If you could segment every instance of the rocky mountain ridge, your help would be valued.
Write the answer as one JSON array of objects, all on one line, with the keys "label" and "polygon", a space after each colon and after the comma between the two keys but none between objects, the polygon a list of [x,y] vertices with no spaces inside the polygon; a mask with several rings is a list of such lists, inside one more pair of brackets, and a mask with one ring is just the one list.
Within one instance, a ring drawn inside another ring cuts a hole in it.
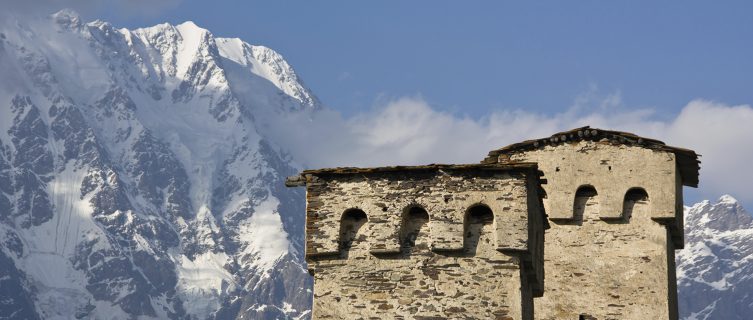
[{"label": "rocky mountain ridge", "polygon": [[300,171],[301,167],[267,136],[257,121],[294,112],[303,113],[325,108],[282,58],[269,48],[252,46],[237,39],[215,39],[211,33],[189,22],[177,26],[163,25],[130,31],[99,21],[85,23],[74,11],[65,10],[48,17],[35,18],[6,16],[0,29],[0,199],[0,280],[1,318],[16,319],[149,319],[307,319],[310,307],[312,285],[303,263],[303,191],[285,189],[282,178]]},{"label": "rocky mountain ridge", "polygon": [[685,207],[685,249],[677,251],[676,258],[680,317],[687,320],[718,319],[749,319],[753,309],[753,266],[753,219],[736,200],[728,195],[719,198],[717,202],[704,201],[691,207]]}]

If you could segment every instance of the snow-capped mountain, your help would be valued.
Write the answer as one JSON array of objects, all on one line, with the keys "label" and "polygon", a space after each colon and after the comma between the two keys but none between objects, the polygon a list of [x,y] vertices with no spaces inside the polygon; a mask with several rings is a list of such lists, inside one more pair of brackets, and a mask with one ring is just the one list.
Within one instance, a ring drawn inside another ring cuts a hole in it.
[{"label": "snow-capped mountain", "polygon": [[685,227],[686,237],[685,249],[677,251],[676,257],[680,316],[684,320],[721,319],[751,319],[753,311],[753,219],[734,198],[725,194],[715,203],[704,201],[691,207],[685,207]]},{"label": "snow-capped mountain", "polygon": [[267,133],[266,121],[292,113],[313,113],[325,107],[278,54],[268,48],[250,45],[238,39],[221,39],[189,22],[176,26],[166,24],[130,31],[99,21],[85,23],[74,11],[65,10],[51,16],[31,18],[6,14],[0,21],[0,253],[0,319],[308,319],[313,285],[303,262],[304,191],[284,188],[283,179],[302,169]]}]

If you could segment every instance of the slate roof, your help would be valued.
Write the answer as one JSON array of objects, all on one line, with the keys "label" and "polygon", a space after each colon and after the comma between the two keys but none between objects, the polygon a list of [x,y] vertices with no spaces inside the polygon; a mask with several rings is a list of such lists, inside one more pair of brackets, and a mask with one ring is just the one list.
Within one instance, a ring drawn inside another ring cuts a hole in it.
[{"label": "slate roof", "polygon": [[418,166],[398,166],[376,167],[365,168],[351,167],[328,168],[312,170],[305,170],[299,175],[287,177],[285,184],[289,187],[300,186],[305,184],[306,180],[312,176],[322,175],[355,174],[400,171],[438,170],[466,170],[470,169],[483,170],[537,170],[537,163],[527,162],[517,162],[513,163],[487,163],[465,164],[433,164]]}]

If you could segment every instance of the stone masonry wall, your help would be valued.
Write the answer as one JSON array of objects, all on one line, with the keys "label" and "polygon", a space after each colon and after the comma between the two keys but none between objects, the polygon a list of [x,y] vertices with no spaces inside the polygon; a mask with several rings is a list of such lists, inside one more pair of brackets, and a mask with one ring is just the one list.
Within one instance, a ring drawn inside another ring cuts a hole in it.
[{"label": "stone masonry wall", "polygon": [[683,238],[672,237],[673,228],[682,227],[682,211],[677,209],[677,201],[682,201],[681,195],[682,189],[673,153],[606,141],[562,142],[539,147],[534,150],[506,154],[498,160],[504,162],[529,161],[538,163],[548,183],[542,186],[548,194],[544,202],[552,228],[546,231],[545,254],[545,267],[547,280],[544,296],[535,300],[536,319],[578,319],[582,315],[589,319],[677,319],[676,293],[674,289],[674,261],[668,255]]},{"label": "stone masonry wall", "polygon": [[669,290],[671,281],[668,277],[668,263],[675,264],[667,258],[667,247],[672,245],[668,238],[667,229],[650,218],[649,208],[651,204],[649,200],[629,201],[627,213],[630,219],[602,220],[599,216],[599,195],[586,195],[575,198],[576,218],[568,221],[551,221],[552,228],[546,232],[545,265],[547,280],[544,296],[535,300],[536,320],[579,319],[579,315],[589,315],[599,320],[612,319],[669,319],[669,294],[674,292]]},{"label": "stone masonry wall", "polygon": [[546,221],[538,197],[538,178],[535,165],[504,166],[471,165],[467,166],[429,166],[404,170],[376,172],[360,171],[305,171],[301,183],[307,185],[307,259],[311,274],[315,277],[313,319],[533,319],[533,295],[543,287],[543,232]]}]

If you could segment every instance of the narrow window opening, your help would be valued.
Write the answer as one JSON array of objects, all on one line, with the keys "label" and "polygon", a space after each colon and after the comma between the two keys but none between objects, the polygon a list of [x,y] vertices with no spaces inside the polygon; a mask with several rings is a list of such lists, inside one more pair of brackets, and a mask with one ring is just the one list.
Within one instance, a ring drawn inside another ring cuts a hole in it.
[{"label": "narrow window opening", "polygon": [[579,320],[596,320],[598,319],[590,315],[584,314],[583,315],[579,315]]},{"label": "narrow window opening", "polygon": [[628,221],[634,216],[639,216],[648,215],[649,205],[649,197],[647,193],[644,189],[640,188],[633,188],[628,191],[625,195],[623,203],[623,220]]},{"label": "narrow window opening", "polygon": [[635,188],[628,191],[625,196],[625,200],[628,201],[648,201],[648,195],[646,191],[644,189],[640,188]]},{"label": "narrow window opening", "polygon": [[579,225],[586,221],[589,219],[598,219],[598,194],[596,190],[593,186],[582,186],[577,189],[575,196],[573,207],[573,222]]},{"label": "narrow window opening", "polygon": [[493,220],[493,212],[489,207],[485,206],[475,206],[469,210],[468,222],[471,224],[478,223],[485,225],[491,224]]},{"label": "narrow window opening", "polygon": [[404,213],[401,231],[401,248],[404,253],[408,254],[415,250],[423,250],[428,249],[428,241],[419,241],[419,236],[426,236],[426,229],[422,234],[422,228],[425,229],[430,218],[428,212],[423,208],[419,206],[413,206],[408,209],[406,213]]},{"label": "narrow window opening", "polygon": [[466,253],[475,254],[479,245],[486,245],[491,244],[492,236],[492,226],[494,218],[493,212],[487,205],[477,205],[472,207],[467,211],[465,223],[465,233],[464,246]]},{"label": "narrow window opening", "polygon": [[424,209],[420,207],[411,207],[409,210],[408,214],[409,216],[409,220],[428,220],[429,218],[428,212]]},{"label": "narrow window opening", "polygon": [[351,219],[356,222],[367,218],[367,217],[366,213],[359,209],[352,209],[354,210],[350,210],[345,213],[345,219]]},{"label": "narrow window opening", "polygon": [[358,231],[368,220],[365,212],[359,209],[351,209],[346,211],[343,215],[340,226],[340,249],[343,250],[348,251],[362,241],[365,241],[365,236],[358,236]]},{"label": "narrow window opening", "polygon": [[581,186],[576,192],[576,198],[581,197],[592,197],[598,194],[595,188],[591,186]]}]

